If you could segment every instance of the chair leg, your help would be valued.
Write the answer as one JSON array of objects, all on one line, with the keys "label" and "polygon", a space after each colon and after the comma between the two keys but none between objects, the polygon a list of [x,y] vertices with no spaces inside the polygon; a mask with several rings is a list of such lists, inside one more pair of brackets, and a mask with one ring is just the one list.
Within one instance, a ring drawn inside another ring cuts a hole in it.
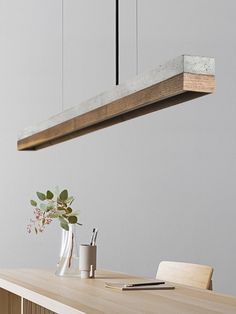
[{"label": "chair leg", "polygon": [[213,283],[211,279],[208,290],[213,290]]}]

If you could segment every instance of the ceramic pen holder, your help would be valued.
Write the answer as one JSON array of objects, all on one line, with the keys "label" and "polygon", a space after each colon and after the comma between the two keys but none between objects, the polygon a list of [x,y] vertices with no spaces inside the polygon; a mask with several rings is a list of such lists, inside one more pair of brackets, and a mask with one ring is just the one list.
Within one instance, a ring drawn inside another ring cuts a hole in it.
[{"label": "ceramic pen holder", "polygon": [[95,274],[96,267],[96,263],[97,247],[94,245],[82,244],[80,245],[79,254],[80,259],[79,262],[79,266],[81,277],[82,279],[93,278],[94,278]]}]

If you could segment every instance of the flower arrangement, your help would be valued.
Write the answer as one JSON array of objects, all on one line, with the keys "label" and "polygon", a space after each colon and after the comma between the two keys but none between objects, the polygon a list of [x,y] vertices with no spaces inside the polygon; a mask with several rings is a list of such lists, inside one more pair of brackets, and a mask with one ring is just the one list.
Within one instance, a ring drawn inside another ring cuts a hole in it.
[{"label": "flower arrangement", "polygon": [[69,224],[77,224],[82,225],[78,221],[79,216],[79,212],[74,211],[71,206],[74,200],[74,196],[69,196],[68,191],[66,189],[60,192],[58,188],[55,193],[54,193],[49,190],[45,193],[40,192],[36,192],[37,197],[40,201],[31,200],[30,203],[33,207],[34,214],[34,218],[30,219],[30,224],[27,225],[27,230],[30,234],[34,230],[36,234],[43,232],[46,226],[50,224],[53,220],[57,219],[60,223],[60,227],[68,231],[69,229]]}]

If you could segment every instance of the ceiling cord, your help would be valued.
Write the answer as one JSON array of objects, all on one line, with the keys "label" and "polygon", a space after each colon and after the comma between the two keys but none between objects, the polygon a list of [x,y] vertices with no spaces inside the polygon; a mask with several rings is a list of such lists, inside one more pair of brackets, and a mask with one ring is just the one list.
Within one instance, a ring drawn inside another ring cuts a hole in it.
[{"label": "ceiling cord", "polygon": [[118,85],[119,85],[119,0],[116,0],[115,5],[115,84]]},{"label": "ceiling cord", "polygon": [[64,109],[64,0],[61,0],[61,98],[60,103],[61,101],[61,106],[62,112]]},{"label": "ceiling cord", "polygon": [[138,22],[138,12],[139,14],[138,7],[138,0],[136,0],[136,4],[135,21],[136,25],[135,30],[136,28],[135,40],[135,44],[136,60],[136,66],[135,64],[136,70],[136,75],[138,75],[139,71],[139,42],[138,31],[139,33]]},{"label": "ceiling cord", "polygon": [[[119,86],[119,70],[120,72],[119,63],[119,48],[120,44],[119,31],[119,0],[115,0],[115,84]],[[137,76],[139,72],[139,39],[138,32],[139,34],[138,21],[139,8],[138,5],[138,0],[135,0],[135,55],[136,53],[135,60],[135,71]]]}]

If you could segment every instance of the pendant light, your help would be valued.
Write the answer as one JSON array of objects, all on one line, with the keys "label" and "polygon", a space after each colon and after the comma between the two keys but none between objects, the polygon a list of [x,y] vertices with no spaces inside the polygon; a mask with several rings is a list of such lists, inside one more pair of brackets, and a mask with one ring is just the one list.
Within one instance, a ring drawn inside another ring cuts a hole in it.
[{"label": "pendant light", "polygon": [[[214,58],[197,56],[183,55],[176,58],[148,72],[137,75],[133,79],[119,85],[119,0],[116,0],[115,27],[116,54],[115,61],[116,74],[115,81],[116,85],[110,90],[102,93],[72,108],[65,110],[43,122],[27,128],[22,131],[19,137],[17,144],[18,150],[35,150],[43,148],[69,140],[127,120],[175,105],[212,93],[215,88],[215,63]],[[63,93],[62,95],[62,105],[63,103]],[[63,83],[62,85],[62,94],[63,92]]]}]

